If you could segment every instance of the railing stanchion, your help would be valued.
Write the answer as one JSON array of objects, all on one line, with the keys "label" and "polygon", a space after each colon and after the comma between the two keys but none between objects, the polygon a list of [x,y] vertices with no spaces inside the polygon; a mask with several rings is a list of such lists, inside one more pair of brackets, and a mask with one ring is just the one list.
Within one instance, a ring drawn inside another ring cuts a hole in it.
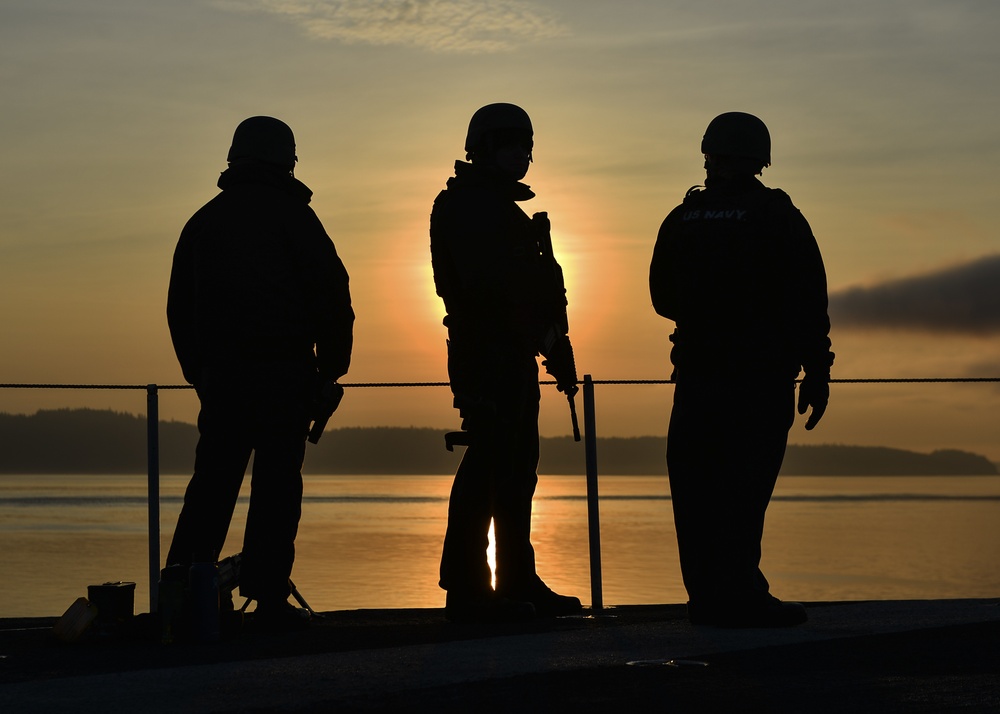
[{"label": "railing stanchion", "polygon": [[149,553],[149,605],[151,614],[158,611],[158,589],[160,552],[159,543],[160,534],[159,513],[159,453],[158,430],[158,389],[156,384],[148,384],[147,389],[147,445],[148,491],[148,531]]},{"label": "railing stanchion", "polygon": [[598,484],[597,453],[596,418],[594,383],[590,374],[584,375],[583,390],[585,442],[588,512],[588,526],[590,550],[590,565],[592,600],[592,610],[603,610],[602,576]]}]

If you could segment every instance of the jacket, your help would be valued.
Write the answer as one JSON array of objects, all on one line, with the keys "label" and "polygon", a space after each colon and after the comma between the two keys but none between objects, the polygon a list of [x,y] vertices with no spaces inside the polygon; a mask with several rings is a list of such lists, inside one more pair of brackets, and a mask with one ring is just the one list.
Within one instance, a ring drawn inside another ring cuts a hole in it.
[{"label": "jacket", "polygon": [[808,223],[784,192],[768,188],[752,176],[727,182],[714,182],[704,190],[692,189],[660,226],[649,272],[650,294],[655,312],[676,322],[671,355],[677,375],[750,374],[794,378],[802,368],[817,375],[828,374],[833,358],[830,348],[826,274],[820,252]]},{"label": "jacket", "polygon": [[456,174],[436,198],[430,219],[431,257],[437,294],[443,299],[447,313],[445,320],[451,340],[474,342],[491,351],[512,352],[533,356],[538,353],[546,330],[552,320],[565,320],[565,293],[558,265],[547,261],[540,251],[540,232],[548,229],[546,220],[530,218],[516,203],[535,197],[527,185],[511,180],[494,169],[456,161]]},{"label": "jacket", "polygon": [[233,166],[222,174],[217,184],[222,191],[198,211],[184,226],[174,254],[167,301],[167,318],[173,344],[186,380],[197,386],[203,367],[298,358],[315,353],[318,370],[323,379],[336,379],[347,372],[352,352],[354,314],[351,303],[348,274],[323,226],[309,205],[312,192],[294,177],[259,166]]}]

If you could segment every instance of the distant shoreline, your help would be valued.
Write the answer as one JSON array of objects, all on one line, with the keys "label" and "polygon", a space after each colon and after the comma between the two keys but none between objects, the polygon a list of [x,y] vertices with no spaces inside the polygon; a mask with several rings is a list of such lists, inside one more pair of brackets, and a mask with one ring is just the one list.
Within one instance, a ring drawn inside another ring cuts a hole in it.
[{"label": "distant shoreline", "polygon": [[[0,414],[0,474],[95,474],[146,473],[146,417],[106,410],[60,409],[40,411],[33,415]],[[405,427],[347,427],[327,431],[317,445],[308,445],[304,472],[310,474],[377,475],[381,474],[434,475],[454,473],[464,450],[463,446],[450,453],[444,447],[444,429]],[[835,444],[831,445],[789,445],[781,474],[792,476],[997,476],[999,466],[980,454],[948,449],[923,453],[894,448]],[[597,439],[598,471],[602,476],[666,474],[664,436],[602,437]],[[175,421],[162,421],[159,425],[159,467],[162,474],[189,474],[198,437],[196,425]],[[584,446],[567,437],[542,437],[539,474],[586,474]]]}]

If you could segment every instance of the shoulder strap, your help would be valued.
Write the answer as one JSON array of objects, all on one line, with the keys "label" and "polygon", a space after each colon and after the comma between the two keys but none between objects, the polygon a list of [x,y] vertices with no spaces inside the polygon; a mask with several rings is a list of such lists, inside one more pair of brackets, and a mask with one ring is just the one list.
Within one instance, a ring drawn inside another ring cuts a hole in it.
[{"label": "shoulder strap", "polygon": [[705,186],[701,185],[695,185],[688,189],[684,197],[683,202],[687,202],[690,200],[694,200],[705,190]]}]

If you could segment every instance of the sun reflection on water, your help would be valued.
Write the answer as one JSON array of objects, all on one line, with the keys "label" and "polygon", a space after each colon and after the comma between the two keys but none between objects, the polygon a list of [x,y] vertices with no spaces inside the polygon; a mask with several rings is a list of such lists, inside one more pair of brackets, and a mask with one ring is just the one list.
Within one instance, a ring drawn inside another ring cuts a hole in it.
[{"label": "sun reflection on water", "polygon": [[487,549],[487,558],[491,573],[491,585],[495,590],[496,586],[496,547],[494,521],[491,519],[488,535],[489,543]]}]

